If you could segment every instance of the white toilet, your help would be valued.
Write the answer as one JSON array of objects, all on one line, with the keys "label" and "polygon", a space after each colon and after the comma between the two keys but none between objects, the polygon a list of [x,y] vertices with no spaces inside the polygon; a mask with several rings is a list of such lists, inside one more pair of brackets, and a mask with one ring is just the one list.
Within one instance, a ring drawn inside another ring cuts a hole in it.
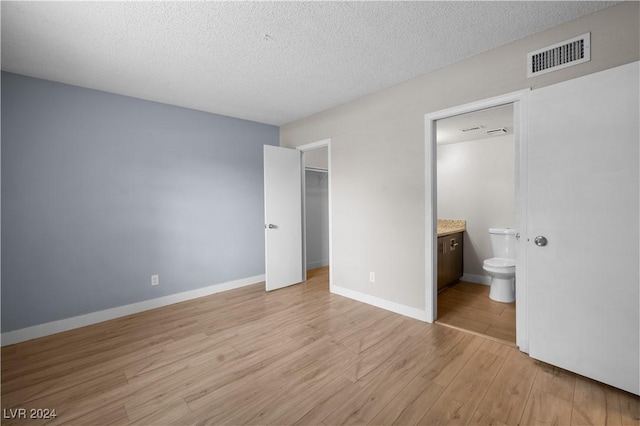
[{"label": "white toilet", "polygon": [[514,229],[491,228],[489,230],[492,252],[493,257],[483,262],[483,268],[492,278],[489,297],[494,301],[509,303],[515,301],[515,253],[516,233]]}]

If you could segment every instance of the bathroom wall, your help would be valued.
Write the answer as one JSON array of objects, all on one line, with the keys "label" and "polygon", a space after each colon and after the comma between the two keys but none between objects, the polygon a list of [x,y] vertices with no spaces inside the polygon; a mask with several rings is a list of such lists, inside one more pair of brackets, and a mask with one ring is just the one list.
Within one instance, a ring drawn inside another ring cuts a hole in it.
[{"label": "bathroom wall", "polygon": [[483,259],[492,258],[488,228],[493,227],[515,227],[514,135],[503,136],[450,144],[438,145],[437,150],[438,217],[444,219],[466,219],[466,230],[464,238],[464,269],[465,279],[480,283],[486,275],[482,268]]},{"label": "bathroom wall", "polygon": [[307,259],[307,269],[311,269],[329,265],[329,237],[328,192],[328,174],[324,172],[320,172],[307,170],[305,174],[306,184],[306,237]]}]

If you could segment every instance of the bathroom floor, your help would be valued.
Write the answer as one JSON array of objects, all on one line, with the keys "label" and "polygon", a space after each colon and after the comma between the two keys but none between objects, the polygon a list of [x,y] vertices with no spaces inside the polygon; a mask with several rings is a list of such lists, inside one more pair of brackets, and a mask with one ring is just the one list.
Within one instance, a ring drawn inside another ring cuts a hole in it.
[{"label": "bathroom floor", "polygon": [[488,297],[490,286],[461,281],[441,291],[438,295],[438,317],[437,322],[457,328],[470,331],[515,344],[516,340],[515,315],[515,303],[504,303],[493,301]]}]

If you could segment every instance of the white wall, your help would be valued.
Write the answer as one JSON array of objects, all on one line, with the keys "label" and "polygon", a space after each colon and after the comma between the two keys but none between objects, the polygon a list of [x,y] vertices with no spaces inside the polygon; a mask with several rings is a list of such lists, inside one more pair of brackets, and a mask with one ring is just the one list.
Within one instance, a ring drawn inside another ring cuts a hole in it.
[{"label": "white wall", "polygon": [[317,168],[327,170],[328,168],[328,147],[322,147],[315,149],[305,151],[305,167]]},{"label": "white wall", "polygon": [[311,269],[328,265],[329,263],[329,236],[328,203],[328,174],[324,172],[311,171],[307,170],[305,174],[306,198],[306,237],[307,259],[307,269]]},{"label": "white wall", "polygon": [[[331,137],[333,254],[332,263],[332,285],[348,289],[352,295],[367,295],[362,300],[388,301],[396,308],[403,305],[409,311],[424,310],[426,298],[425,260],[433,254],[425,246],[425,208],[430,205],[425,199],[425,114],[530,87],[534,89],[635,61],[640,59],[639,19],[640,13],[638,2],[623,2],[596,13],[500,47],[373,94],[280,127],[280,146],[294,147]],[[527,79],[526,68],[526,53],[573,37],[591,31],[591,61],[586,63]],[[369,283],[369,272],[376,272],[376,283]]]},{"label": "white wall", "polygon": [[507,135],[497,137],[437,146],[438,219],[466,219],[466,230],[464,238],[464,275],[482,276],[486,275],[482,268],[483,260],[492,257],[488,228],[493,227],[515,227],[514,135]]}]

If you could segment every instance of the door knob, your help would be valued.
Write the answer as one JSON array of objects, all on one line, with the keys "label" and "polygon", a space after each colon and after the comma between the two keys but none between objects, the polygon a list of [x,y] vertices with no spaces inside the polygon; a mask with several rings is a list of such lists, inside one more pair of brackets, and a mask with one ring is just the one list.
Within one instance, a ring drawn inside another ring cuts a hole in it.
[{"label": "door knob", "polygon": [[534,242],[536,245],[541,247],[547,245],[548,241],[545,236],[537,236],[536,238],[535,236]]},{"label": "door knob", "polygon": [[273,224],[272,224],[265,225],[265,228],[273,229],[278,227],[277,226]]}]

